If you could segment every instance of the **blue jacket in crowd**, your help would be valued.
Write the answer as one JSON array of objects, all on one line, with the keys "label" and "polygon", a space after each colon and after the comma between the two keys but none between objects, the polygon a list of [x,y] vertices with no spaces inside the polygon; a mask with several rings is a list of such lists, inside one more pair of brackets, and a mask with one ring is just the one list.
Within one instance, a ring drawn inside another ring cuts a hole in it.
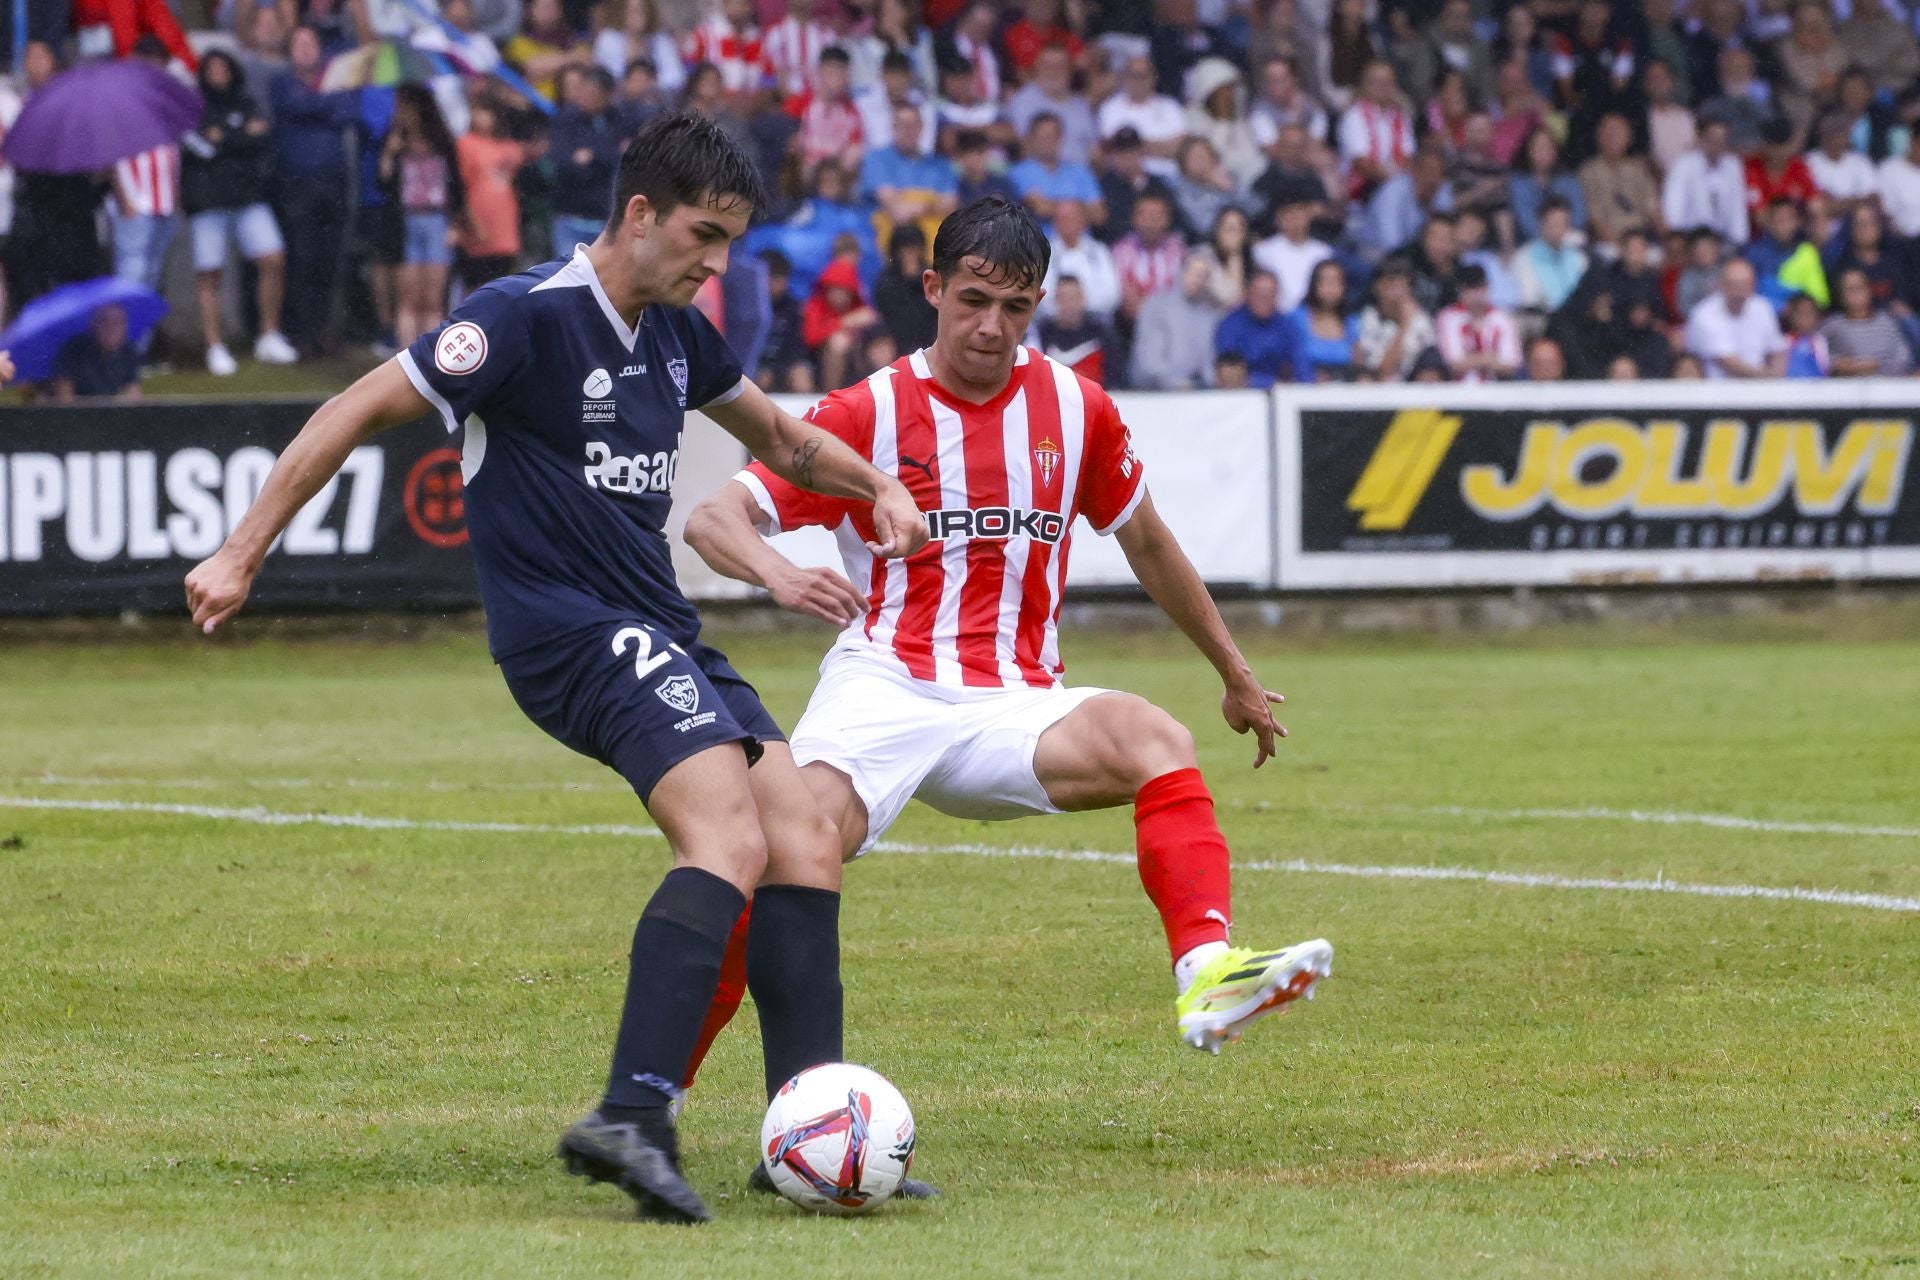
[{"label": "blue jacket in crowd", "polygon": [[349,165],[345,131],[359,123],[360,113],[356,95],[350,92],[320,92],[308,86],[291,70],[276,75],[270,85],[270,108],[275,123],[274,136],[278,173],[283,177],[344,182]]},{"label": "blue jacket in crowd", "polygon": [[[633,133],[627,115],[613,107],[591,116],[573,107],[564,107],[553,116],[548,151],[555,175],[553,198],[556,214],[599,219],[607,216],[615,176],[626,141]],[[580,163],[577,157],[580,152],[590,153],[586,163]]]},{"label": "blue jacket in crowd", "polygon": [[1293,329],[1284,313],[1278,312],[1264,320],[1254,317],[1246,305],[1242,305],[1223,318],[1215,334],[1215,353],[1234,353],[1242,357],[1247,364],[1249,385],[1256,388],[1270,388],[1284,375],[1293,358]]}]

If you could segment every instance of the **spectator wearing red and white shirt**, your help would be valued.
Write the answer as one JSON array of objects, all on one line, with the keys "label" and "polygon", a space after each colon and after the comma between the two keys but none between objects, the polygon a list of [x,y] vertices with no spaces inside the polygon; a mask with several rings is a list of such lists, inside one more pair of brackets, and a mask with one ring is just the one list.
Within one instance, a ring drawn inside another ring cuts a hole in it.
[{"label": "spectator wearing red and white shirt", "polygon": [[1476,383],[1511,377],[1520,369],[1521,351],[1517,327],[1511,314],[1492,306],[1485,269],[1476,264],[1461,265],[1456,276],[1457,302],[1441,310],[1436,319],[1437,344],[1441,355],[1458,381]]},{"label": "spectator wearing red and white shirt", "polygon": [[1384,61],[1374,61],[1362,72],[1360,97],[1342,116],[1338,129],[1338,150],[1347,175],[1349,197],[1363,200],[1376,186],[1403,171],[1414,152],[1415,142],[1411,117],[1402,105],[1392,66]]},{"label": "spectator wearing red and white shirt", "polygon": [[999,18],[996,6],[976,1],[968,6],[955,25],[952,42],[955,51],[970,64],[973,70],[974,89],[979,101],[997,104],[1001,98],[1002,79],[997,55],[993,47],[993,37]]},{"label": "spectator wearing red and white shirt", "polygon": [[754,22],[752,0],[722,0],[721,9],[701,20],[689,34],[685,43],[685,60],[690,66],[708,62],[720,72],[722,90],[729,95],[747,95],[764,88],[770,76],[762,32]]},{"label": "spectator wearing red and white shirt", "polygon": [[[115,276],[158,291],[165,252],[179,225],[181,154],[177,144],[167,143],[115,162],[113,173],[114,200],[110,210]],[[164,71],[171,54],[151,36],[142,36],[134,56]]]},{"label": "spectator wearing red and white shirt", "polygon": [[170,142],[118,161],[114,167],[115,200],[111,219],[115,276],[158,290],[164,254],[178,226],[180,155],[178,147]]},{"label": "spectator wearing red and white shirt", "polygon": [[814,0],[787,0],[785,17],[765,31],[763,45],[766,64],[780,91],[788,96],[817,91],[816,70],[825,51],[835,40],[834,32],[828,25],[814,19]]},{"label": "spectator wearing red and white shirt", "polygon": [[1121,283],[1120,314],[1131,321],[1146,298],[1165,289],[1178,287],[1187,247],[1174,230],[1171,204],[1158,192],[1145,192],[1134,202],[1131,221],[1132,230],[1112,247],[1112,258]]},{"label": "spectator wearing red and white shirt", "polygon": [[850,98],[851,60],[845,49],[833,45],[823,51],[814,77],[816,90],[788,100],[787,111],[800,122],[792,146],[801,160],[803,175],[809,176],[822,159],[840,157],[849,169],[857,169],[861,162],[864,139],[863,117]]}]

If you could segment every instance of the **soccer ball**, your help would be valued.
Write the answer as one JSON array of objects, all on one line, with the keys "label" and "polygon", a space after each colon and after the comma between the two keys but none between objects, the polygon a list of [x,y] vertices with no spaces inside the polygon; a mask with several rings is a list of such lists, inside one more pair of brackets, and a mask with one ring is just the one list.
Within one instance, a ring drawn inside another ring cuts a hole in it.
[{"label": "soccer ball", "polygon": [[842,1062],[810,1067],[785,1083],[770,1103],[761,1130],[761,1150],[766,1168],[780,1194],[801,1207],[825,1214],[852,1215],[870,1211],[887,1201],[898,1189],[910,1166],[915,1144],[915,1124],[906,1100],[888,1080],[868,1068]]}]

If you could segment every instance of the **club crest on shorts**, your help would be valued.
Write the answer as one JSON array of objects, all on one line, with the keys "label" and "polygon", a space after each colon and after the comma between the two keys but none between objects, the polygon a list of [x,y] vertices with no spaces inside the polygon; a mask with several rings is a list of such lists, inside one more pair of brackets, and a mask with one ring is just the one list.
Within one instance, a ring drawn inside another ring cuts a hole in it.
[{"label": "club crest on shorts", "polygon": [[668,706],[684,714],[692,714],[698,709],[700,696],[698,687],[689,675],[676,674],[663,681],[655,690],[656,695]]},{"label": "club crest on shorts", "polygon": [[1061,457],[1059,446],[1049,436],[1034,447],[1033,453],[1043,486],[1051,485]]}]

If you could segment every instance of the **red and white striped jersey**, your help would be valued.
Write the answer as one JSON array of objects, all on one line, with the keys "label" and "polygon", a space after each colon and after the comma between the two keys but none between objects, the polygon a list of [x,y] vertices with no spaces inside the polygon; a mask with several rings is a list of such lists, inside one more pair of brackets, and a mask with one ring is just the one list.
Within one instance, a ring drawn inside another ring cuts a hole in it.
[{"label": "red and white striped jersey", "polygon": [[689,67],[702,63],[711,63],[719,70],[723,88],[728,93],[754,92],[765,85],[770,75],[762,34],[757,27],[737,28],[721,14],[712,14],[700,22],[687,36],[683,45],[683,57]]},{"label": "red and white striped jersey", "polygon": [[1144,474],[1114,403],[1100,387],[1031,348],[1021,348],[1006,389],[979,406],[951,396],[934,381],[924,352],[916,352],[816,404],[807,416],[905,484],[926,516],[932,539],[905,561],[875,559],[863,544],[874,537],[870,505],[801,491],[756,463],[737,475],[779,532],[815,524],[834,531],[851,582],[867,588],[868,610],[842,633],[837,646],[857,646],[884,655],[916,679],[977,688],[1054,687],[1062,671],[1057,632],[1073,522],[1081,514],[1104,536],[1128,521],[1145,494]]},{"label": "red and white striped jersey", "polygon": [[163,144],[115,162],[115,183],[120,213],[125,216],[142,215],[171,216],[177,211],[180,160],[178,147],[172,144]]},{"label": "red and white striped jersey", "polygon": [[794,95],[814,91],[815,73],[821,53],[834,41],[834,33],[825,24],[807,21],[789,15],[767,29],[763,43],[766,62],[780,89],[785,94]]}]

